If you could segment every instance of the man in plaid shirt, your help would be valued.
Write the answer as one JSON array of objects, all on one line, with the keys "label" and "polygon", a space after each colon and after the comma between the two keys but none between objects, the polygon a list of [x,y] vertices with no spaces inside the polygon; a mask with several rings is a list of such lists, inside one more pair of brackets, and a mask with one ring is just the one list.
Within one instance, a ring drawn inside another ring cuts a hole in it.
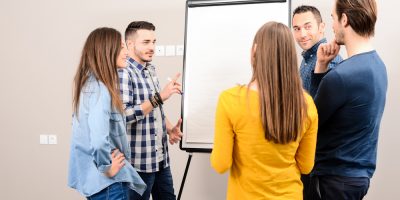
[{"label": "man in plaid shirt", "polygon": [[175,81],[180,77],[180,73],[161,90],[154,66],[150,63],[153,58],[156,39],[155,34],[155,26],[149,22],[141,21],[135,21],[129,24],[125,32],[125,38],[128,50],[129,57],[126,68],[121,68],[118,72],[119,76],[121,97],[125,108],[128,138],[130,142],[131,150],[131,163],[137,171],[148,187],[142,197],[131,189],[130,192],[130,199],[139,199],[148,200],[151,192],[153,200],[162,200],[176,199],[174,192],[172,177],[170,168],[167,139],[168,133],[170,145],[179,142],[182,136],[180,128],[182,121],[180,118],[175,126],[171,125],[164,113],[163,104],[172,94],[181,94],[181,85]]}]

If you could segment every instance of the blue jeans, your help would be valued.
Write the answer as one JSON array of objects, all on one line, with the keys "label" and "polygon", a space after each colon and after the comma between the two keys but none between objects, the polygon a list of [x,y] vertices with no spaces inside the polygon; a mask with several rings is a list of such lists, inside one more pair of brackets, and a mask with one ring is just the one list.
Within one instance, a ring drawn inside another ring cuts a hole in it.
[{"label": "blue jeans", "polygon": [[155,200],[176,200],[176,197],[174,193],[172,175],[169,167],[166,168],[160,168],[160,171],[152,173],[150,173],[138,172],[138,173],[147,186],[146,190],[143,195],[144,196],[140,196],[139,194],[132,190],[129,191],[129,196],[130,200],[149,200],[150,196],[150,192],[152,195],[152,199]]},{"label": "blue jeans", "polygon": [[316,176],[312,179],[317,179],[318,189],[319,187],[320,196],[322,200],[362,200],[365,195],[366,195],[369,188],[370,183],[370,179],[366,177],[347,177],[327,175],[325,176]]},{"label": "blue jeans", "polygon": [[118,182],[109,186],[97,193],[91,196],[87,197],[88,200],[127,200],[128,198],[128,190],[130,190],[128,187],[127,183],[124,183]]}]

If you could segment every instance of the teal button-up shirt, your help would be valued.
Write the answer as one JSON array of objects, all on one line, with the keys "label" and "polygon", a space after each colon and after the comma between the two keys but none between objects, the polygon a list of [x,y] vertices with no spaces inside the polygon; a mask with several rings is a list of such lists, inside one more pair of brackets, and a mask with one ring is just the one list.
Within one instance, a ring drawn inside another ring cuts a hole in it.
[{"label": "teal button-up shirt", "polygon": [[[302,60],[300,68],[300,75],[303,83],[303,87],[307,92],[311,93],[311,76],[313,73],[317,60],[317,51],[321,43],[325,43],[328,41],[324,38],[323,38],[312,47],[302,53],[303,60]],[[330,69],[334,68],[337,65],[343,60],[339,54],[329,63],[328,68]]]}]

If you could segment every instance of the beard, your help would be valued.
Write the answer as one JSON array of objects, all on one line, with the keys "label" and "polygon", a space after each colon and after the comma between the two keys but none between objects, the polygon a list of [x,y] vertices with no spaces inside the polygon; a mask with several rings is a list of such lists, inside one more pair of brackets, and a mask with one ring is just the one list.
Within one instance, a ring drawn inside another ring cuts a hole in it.
[{"label": "beard", "polygon": [[151,62],[152,60],[152,58],[149,58],[147,59],[142,56],[137,56],[144,62]]},{"label": "beard", "polygon": [[344,35],[343,31],[338,30],[335,34],[335,39],[337,44],[340,45],[345,45],[344,42]]},{"label": "beard", "polygon": [[[152,57],[146,58],[145,55],[146,57],[146,53],[143,53],[139,51],[135,48],[134,51],[135,55],[139,58],[141,62],[150,62],[152,61]],[[149,53],[154,53],[152,52],[151,52]]]}]

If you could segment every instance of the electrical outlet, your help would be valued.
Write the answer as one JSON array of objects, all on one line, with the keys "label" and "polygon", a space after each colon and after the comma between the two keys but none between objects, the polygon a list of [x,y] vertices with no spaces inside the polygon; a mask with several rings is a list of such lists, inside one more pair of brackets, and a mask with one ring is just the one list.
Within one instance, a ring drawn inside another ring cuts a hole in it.
[{"label": "electrical outlet", "polygon": [[57,144],[57,136],[55,135],[48,135],[48,144]]}]

